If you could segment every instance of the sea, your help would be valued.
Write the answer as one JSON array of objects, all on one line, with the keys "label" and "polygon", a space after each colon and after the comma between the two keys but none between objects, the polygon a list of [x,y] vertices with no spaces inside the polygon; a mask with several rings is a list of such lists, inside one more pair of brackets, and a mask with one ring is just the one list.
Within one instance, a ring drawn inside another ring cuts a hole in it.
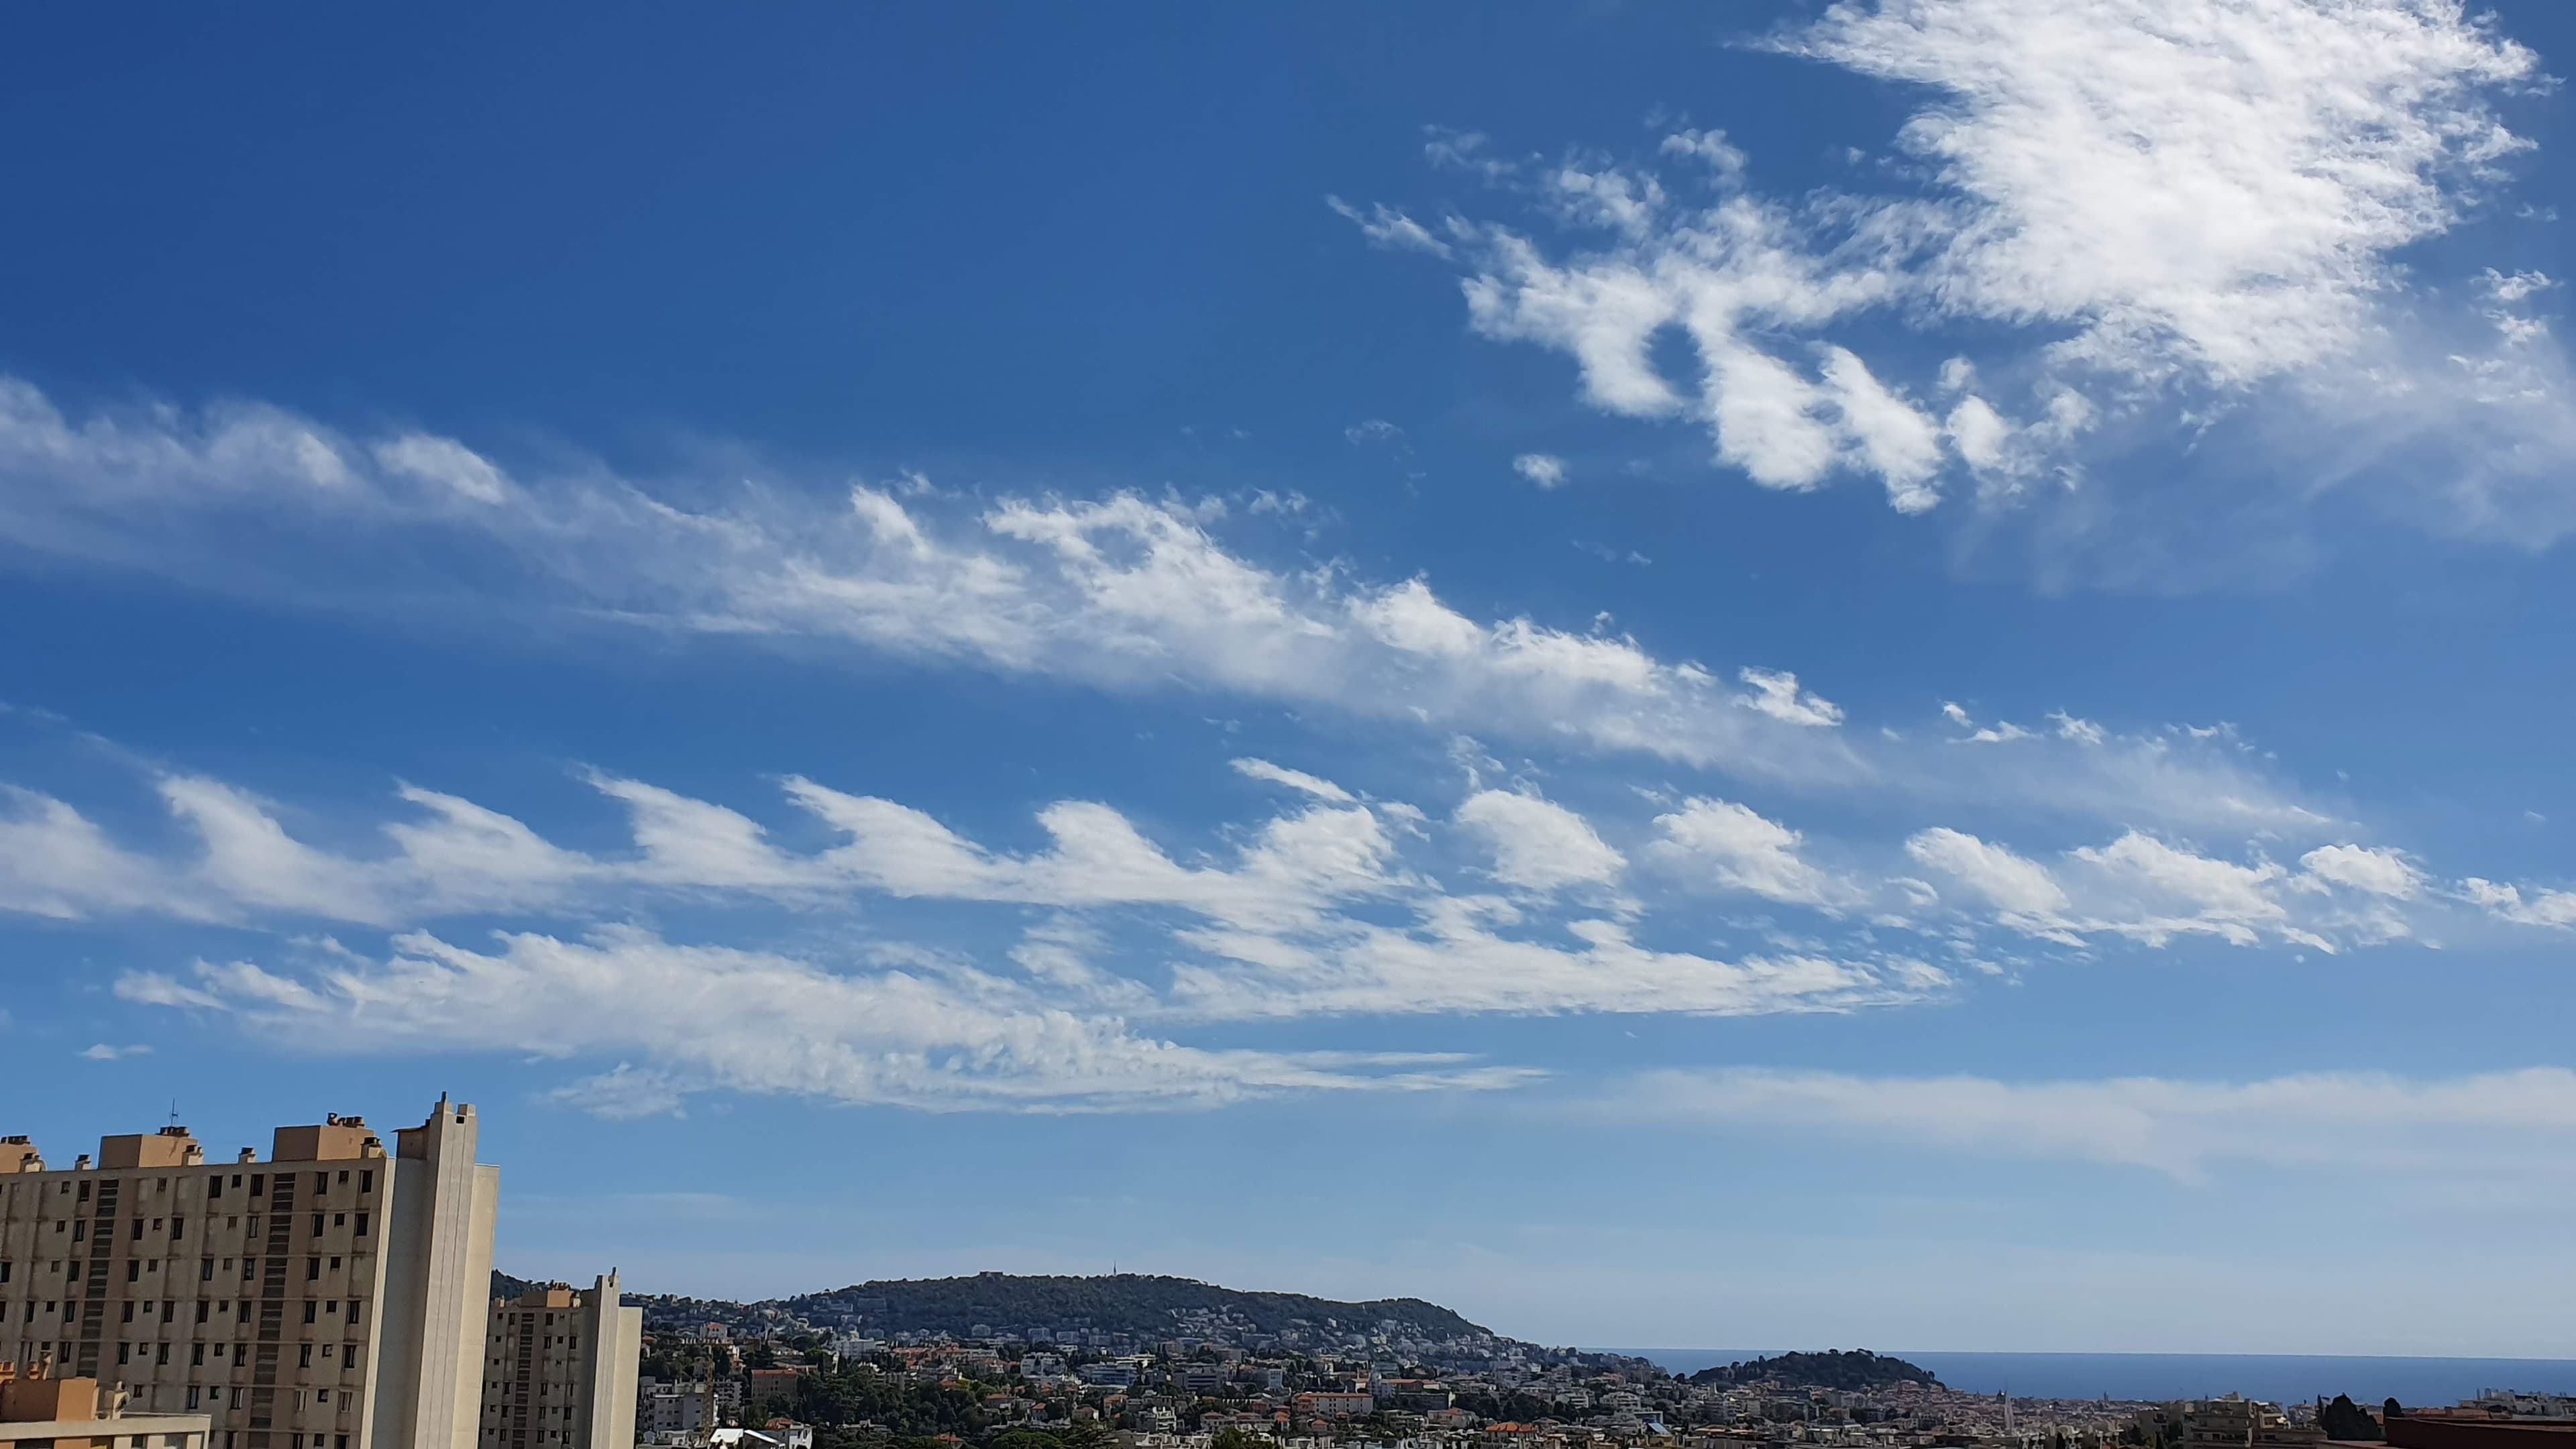
[{"label": "sea", "polygon": [[[2018,1398],[2101,1398],[2160,1401],[2236,1394],[2282,1404],[2344,1394],[2373,1407],[2391,1397],[2413,1407],[2448,1405],[2492,1388],[2576,1394],[2576,1360],[2561,1359],[2121,1353],[2015,1353],[1880,1349],[1928,1369],[1950,1388],[1981,1394],[2007,1393]],[[1781,1352],[1777,1349],[1615,1349],[1681,1374]]]}]

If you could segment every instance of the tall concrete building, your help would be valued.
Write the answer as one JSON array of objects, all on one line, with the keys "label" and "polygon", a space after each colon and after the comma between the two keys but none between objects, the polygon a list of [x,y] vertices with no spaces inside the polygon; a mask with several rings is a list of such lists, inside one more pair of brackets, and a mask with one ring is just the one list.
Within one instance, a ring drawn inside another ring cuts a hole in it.
[{"label": "tall concrete building", "polygon": [[334,1116],[321,1125],[278,1127],[266,1162],[246,1147],[235,1162],[212,1163],[184,1127],[107,1138],[67,1170],[51,1168],[27,1137],[0,1137],[0,1360],[123,1387],[135,1412],[207,1414],[213,1449],[474,1449],[499,1172],[474,1162],[478,1125],[473,1107],[442,1099],[420,1127],[399,1129],[392,1152],[362,1118]]},{"label": "tall concrete building", "polygon": [[555,1445],[580,1449],[632,1449],[636,1442],[637,1377],[641,1352],[643,1309],[623,1306],[617,1274],[612,1269],[585,1294],[561,1282],[531,1287],[514,1299],[492,1299],[487,1329],[479,1449],[549,1449]]}]

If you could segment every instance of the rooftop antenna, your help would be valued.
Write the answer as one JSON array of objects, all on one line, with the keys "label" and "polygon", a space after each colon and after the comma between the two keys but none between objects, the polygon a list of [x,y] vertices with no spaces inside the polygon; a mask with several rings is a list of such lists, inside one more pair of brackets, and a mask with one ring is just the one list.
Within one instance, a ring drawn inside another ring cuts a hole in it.
[{"label": "rooftop antenna", "polygon": [[179,1125],[179,1115],[174,1097],[171,1102],[169,1117],[169,1125],[174,1126]]}]

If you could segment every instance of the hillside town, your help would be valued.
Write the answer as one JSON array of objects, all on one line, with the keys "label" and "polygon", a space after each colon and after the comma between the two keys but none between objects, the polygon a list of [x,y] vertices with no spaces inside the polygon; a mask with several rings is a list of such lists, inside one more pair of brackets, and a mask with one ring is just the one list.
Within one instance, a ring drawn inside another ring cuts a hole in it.
[{"label": "hillside town", "polygon": [[[711,1385],[717,1419],[752,1425],[787,1449],[851,1449],[875,1443],[925,1449],[981,1444],[1010,1449],[1701,1449],[1752,1444],[1935,1446],[1941,1449],[2311,1449],[2336,1441],[2318,1405],[2278,1406],[2234,1397],[2183,1402],[2011,1398],[1954,1391],[1908,1363],[1865,1353],[1793,1355],[1680,1377],[1635,1357],[1538,1346],[1483,1332],[1427,1340],[1398,1322],[1309,1321],[1267,1328],[1218,1312],[1175,1312],[1167,1337],[1098,1331],[1081,1324],[973,1325],[965,1332],[872,1329],[862,1306],[823,1322],[778,1305],[761,1305],[728,1322],[675,1323],[651,1306],[638,1421],[649,1444],[699,1449]],[[2566,1428],[2569,1436],[2514,1440],[2541,1449],[2576,1445],[2576,1404],[2550,1396],[2510,1395],[2429,1415],[2449,1424],[2510,1418],[2519,1430]],[[2478,1446],[2385,1434],[2377,1417],[2338,1401],[2365,1426],[2353,1439],[2458,1449]]]}]

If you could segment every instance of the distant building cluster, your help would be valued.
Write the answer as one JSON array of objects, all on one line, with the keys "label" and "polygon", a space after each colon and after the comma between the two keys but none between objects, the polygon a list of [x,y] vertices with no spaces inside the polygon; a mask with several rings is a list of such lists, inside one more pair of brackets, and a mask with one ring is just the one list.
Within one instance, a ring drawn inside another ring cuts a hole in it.
[{"label": "distant building cluster", "polygon": [[[885,1328],[886,1303],[830,1294],[736,1309],[727,1321],[678,1322],[681,1299],[662,1304],[648,1355],[730,1365],[719,1385],[740,1385],[746,1421],[800,1429],[811,1418],[834,1443],[873,1439],[967,1445],[1027,1429],[1123,1449],[1741,1449],[1750,1445],[1906,1446],[1910,1449],[2326,1449],[2319,1406],[2282,1406],[2233,1396],[2180,1402],[2038,1399],[1962,1393],[1925,1380],[1899,1380],[1864,1389],[1824,1389],[1783,1382],[1687,1381],[1631,1357],[1541,1347],[1485,1333],[1430,1337],[1402,1322],[1299,1321],[1266,1329],[1224,1311],[1174,1311],[1169,1333],[1154,1336],[1078,1322],[978,1323],[962,1334]],[[875,1405],[971,1405],[973,1418],[946,1429],[870,1418],[828,1422],[858,1385]],[[646,1384],[653,1423],[678,1430],[695,1421],[704,1387]],[[2515,1414],[2531,1430],[2570,1406],[2551,1395],[2499,1394],[2475,1416]],[[2418,1449],[2576,1449],[2576,1437],[2488,1443],[2421,1443]],[[2369,1441],[2410,1449],[2404,1428],[2382,1434],[2378,1414],[2343,1405],[2370,1428]]]}]

